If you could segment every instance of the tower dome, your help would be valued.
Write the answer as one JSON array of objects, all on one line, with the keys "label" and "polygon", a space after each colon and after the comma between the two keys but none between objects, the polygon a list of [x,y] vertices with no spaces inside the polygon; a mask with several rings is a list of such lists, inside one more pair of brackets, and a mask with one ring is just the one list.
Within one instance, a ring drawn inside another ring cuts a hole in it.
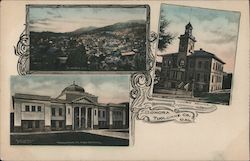
[{"label": "tower dome", "polygon": [[85,92],[84,88],[81,87],[75,84],[75,82],[72,82],[74,83],[64,89],[62,92],[62,93],[67,92],[77,92],[84,93]]}]

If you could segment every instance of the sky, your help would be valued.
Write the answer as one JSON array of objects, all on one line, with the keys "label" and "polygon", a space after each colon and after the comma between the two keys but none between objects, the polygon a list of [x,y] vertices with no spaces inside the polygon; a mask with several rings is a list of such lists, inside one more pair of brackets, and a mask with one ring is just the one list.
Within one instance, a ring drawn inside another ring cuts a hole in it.
[{"label": "sky", "polygon": [[92,26],[97,27],[101,27],[113,24],[119,22],[125,22],[131,20],[146,20],[147,11],[146,8],[139,7],[135,8],[95,8],[90,8],[82,6],[76,7],[53,7],[29,6],[28,17],[29,30],[39,32],[45,31],[58,32],[70,32],[83,27],[87,27]]},{"label": "sky", "polygon": [[193,27],[193,35],[197,41],[195,44],[195,50],[199,50],[201,48],[206,51],[216,54],[220,58],[226,63],[224,66],[224,71],[233,73],[234,67],[235,56],[237,45],[238,30],[240,17],[240,13],[238,12],[217,10],[207,9],[203,8],[189,7],[173,5],[162,5],[161,8],[162,15],[165,15],[165,18],[170,21],[170,26],[165,30],[176,35],[176,37],[170,46],[166,50],[159,54],[165,54],[178,52],[179,42],[178,37],[182,34],[184,34],[186,24],[191,23]]},{"label": "sky", "polygon": [[24,76],[26,77],[20,76],[11,76],[11,94],[14,95],[15,93],[32,94],[50,96],[55,99],[62,91],[66,87],[73,84],[73,80],[78,85],[84,88],[86,92],[98,96],[99,103],[116,103],[129,102],[129,75],[86,75],[76,76],[69,75],[65,76]]}]

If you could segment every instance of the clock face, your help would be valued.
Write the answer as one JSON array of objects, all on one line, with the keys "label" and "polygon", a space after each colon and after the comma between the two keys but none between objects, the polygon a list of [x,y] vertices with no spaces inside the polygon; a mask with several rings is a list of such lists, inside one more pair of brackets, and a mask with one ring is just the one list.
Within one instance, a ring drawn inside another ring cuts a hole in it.
[{"label": "clock face", "polygon": [[182,58],[179,62],[179,64],[182,68],[183,67],[185,66],[185,62]]}]

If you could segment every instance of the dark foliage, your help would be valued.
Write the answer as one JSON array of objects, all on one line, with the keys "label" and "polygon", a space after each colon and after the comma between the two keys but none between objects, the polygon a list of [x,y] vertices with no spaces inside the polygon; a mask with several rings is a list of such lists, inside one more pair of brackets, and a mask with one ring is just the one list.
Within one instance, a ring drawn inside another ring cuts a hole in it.
[{"label": "dark foliage", "polygon": [[140,71],[146,69],[146,25],[145,21],[130,21],[123,23],[119,23],[99,28],[93,27],[81,28],[72,32],[63,33],[43,32],[30,32],[30,70],[64,71],[67,70],[75,71],[73,70],[94,71]]},{"label": "dark foliage", "polygon": [[158,48],[161,52],[162,51],[168,47],[168,45],[170,45],[176,36],[173,34],[167,31],[167,29],[170,23],[170,21],[166,19],[166,17],[161,13],[160,25],[159,38]]}]

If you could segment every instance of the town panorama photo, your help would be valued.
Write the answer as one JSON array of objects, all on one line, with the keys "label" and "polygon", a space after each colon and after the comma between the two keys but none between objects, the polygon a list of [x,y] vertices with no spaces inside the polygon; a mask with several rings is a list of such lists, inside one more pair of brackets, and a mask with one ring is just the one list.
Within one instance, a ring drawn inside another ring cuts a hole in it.
[{"label": "town panorama photo", "polygon": [[78,5],[77,6],[71,5],[27,5],[27,32],[30,38],[29,51],[29,70],[32,71],[146,71],[146,58],[148,42],[147,43],[149,20],[148,21],[149,10],[148,6],[140,5],[133,6],[131,5]]}]

